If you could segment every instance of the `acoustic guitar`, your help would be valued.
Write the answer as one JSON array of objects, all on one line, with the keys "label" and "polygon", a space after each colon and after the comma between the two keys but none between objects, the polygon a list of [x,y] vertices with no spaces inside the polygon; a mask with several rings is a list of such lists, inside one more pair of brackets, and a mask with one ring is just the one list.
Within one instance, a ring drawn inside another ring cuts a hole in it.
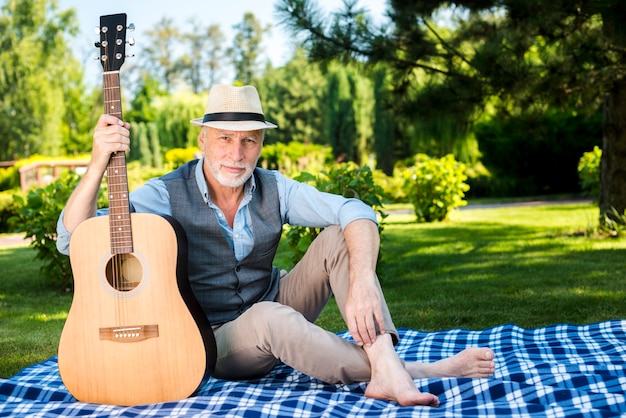
[{"label": "acoustic guitar", "polygon": [[[111,156],[107,169],[110,214],[88,219],[76,228],[70,241],[70,261],[74,278],[74,298],[59,342],[58,363],[61,377],[69,392],[83,402],[123,405],[131,405],[179,400],[193,395],[214,370],[216,353],[214,336],[209,322],[193,295],[187,276],[186,236],[181,226],[171,217],[142,213],[130,213],[125,153],[116,153]],[[124,61],[127,28],[126,13],[100,17],[100,60],[103,66],[104,102],[105,113],[121,117],[120,69]]]}]

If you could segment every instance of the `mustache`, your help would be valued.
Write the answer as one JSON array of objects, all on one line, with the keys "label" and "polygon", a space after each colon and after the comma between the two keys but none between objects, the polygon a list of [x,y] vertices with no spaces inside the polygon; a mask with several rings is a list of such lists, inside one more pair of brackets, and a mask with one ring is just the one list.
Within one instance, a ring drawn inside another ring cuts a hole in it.
[{"label": "mustache", "polygon": [[222,162],[221,165],[223,166],[237,168],[248,168],[249,166],[248,164],[240,162]]}]

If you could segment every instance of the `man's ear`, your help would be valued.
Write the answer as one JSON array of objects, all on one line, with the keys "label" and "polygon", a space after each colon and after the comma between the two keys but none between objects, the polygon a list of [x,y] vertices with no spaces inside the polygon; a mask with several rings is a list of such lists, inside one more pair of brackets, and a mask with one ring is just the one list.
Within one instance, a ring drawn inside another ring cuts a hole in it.
[{"label": "man's ear", "polygon": [[202,128],[198,136],[198,144],[200,149],[203,150],[204,150],[204,144],[206,140],[206,129],[204,128]]}]

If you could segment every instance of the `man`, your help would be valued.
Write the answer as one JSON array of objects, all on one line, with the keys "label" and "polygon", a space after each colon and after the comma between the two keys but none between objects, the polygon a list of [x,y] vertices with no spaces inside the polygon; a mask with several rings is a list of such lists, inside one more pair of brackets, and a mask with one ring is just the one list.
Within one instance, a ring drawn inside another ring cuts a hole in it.
[{"label": "man", "polygon": [[[311,186],[288,179],[277,172],[256,168],[266,130],[277,126],[265,120],[258,94],[254,87],[215,86],[210,92],[204,117],[190,121],[201,128],[197,141],[205,157],[189,163],[158,179],[153,179],[130,195],[132,210],[173,216],[183,225],[189,241],[189,279],[195,294],[214,328],[218,355],[214,376],[226,379],[243,379],[265,374],[280,361],[304,373],[330,383],[369,381],[365,396],[394,401],[402,405],[439,405],[436,395],[418,392],[412,379],[422,377],[488,377],[494,372],[493,352],[487,348],[469,348],[450,358],[431,364],[401,362],[393,348],[399,337],[390,316],[375,271],[380,242],[374,210],[357,200],[320,192]],[[95,128],[91,161],[83,178],[71,196],[58,222],[58,248],[67,255],[70,234],[82,221],[95,215],[97,193],[111,153],[129,151],[129,124],[109,115],[102,115]],[[278,245],[283,224],[326,227],[291,272],[282,274],[272,263]],[[335,295],[338,305],[356,344],[351,343],[313,324],[331,295]]]}]

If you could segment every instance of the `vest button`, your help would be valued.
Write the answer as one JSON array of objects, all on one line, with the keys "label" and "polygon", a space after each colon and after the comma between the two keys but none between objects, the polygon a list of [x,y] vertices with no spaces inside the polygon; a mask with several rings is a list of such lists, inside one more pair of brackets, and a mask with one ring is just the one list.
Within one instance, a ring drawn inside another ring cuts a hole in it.
[{"label": "vest button", "polygon": [[236,272],[239,272],[241,269],[240,265],[239,267],[238,265],[235,269]]}]

